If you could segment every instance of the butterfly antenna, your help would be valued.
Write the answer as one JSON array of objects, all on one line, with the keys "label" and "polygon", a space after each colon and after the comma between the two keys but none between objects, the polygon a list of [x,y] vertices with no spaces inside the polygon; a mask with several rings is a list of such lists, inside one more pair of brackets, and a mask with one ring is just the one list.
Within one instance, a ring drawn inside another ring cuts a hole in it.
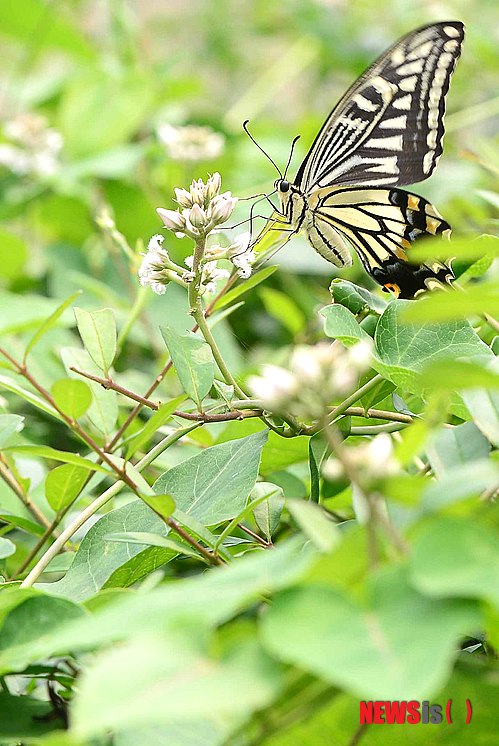
[{"label": "butterfly antenna", "polygon": [[282,179],[283,177],[282,172],[275,162],[266,151],[262,148],[249,131],[247,126],[250,120],[245,120],[242,125],[244,130],[249,137],[256,146],[274,166],[279,174]]},{"label": "butterfly antenna", "polygon": [[294,150],[296,142],[300,139],[301,135],[297,135],[293,140],[292,143],[289,156],[288,159],[284,173],[283,178],[284,179],[286,178],[287,172],[292,160]]}]

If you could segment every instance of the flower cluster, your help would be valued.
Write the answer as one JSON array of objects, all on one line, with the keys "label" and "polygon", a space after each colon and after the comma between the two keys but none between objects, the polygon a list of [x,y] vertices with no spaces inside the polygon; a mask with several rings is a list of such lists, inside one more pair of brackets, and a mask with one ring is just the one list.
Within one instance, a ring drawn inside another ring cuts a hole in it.
[{"label": "flower cluster", "polygon": [[[179,206],[177,210],[158,208],[157,211],[165,227],[179,237],[189,236],[198,245],[203,243],[204,249],[199,261],[200,292],[216,292],[216,281],[230,277],[230,270],[217,264],[223,260],[230,262],[236,268],[238,276],[246,280],[251,275],[252,267],[256,257],[250,243],[250,233],[241,233],[229,246],[223,247],[219,243],[209,244],[208,238],[219,232],[218,227],[229,219],[237,202],[230,192],[221,193],[221,175],[215,172],[205,183],[201,179],[193,181],[189,189],[175,189],[176,201]],[[172,280],[183,284],[191,282],[195,279],[194,256],[188,256],[185,260],[187,271],[172,262],[163,244],[164,237],[156,234],[150,241],[139,271],[139,279],[142,285],[149,286],[158,294],[165,293],[166,285]]]},{"label": "flower cluster", "polygon": [[251,376],[248,383],[253,394],[264,402],[265,406],[270,410],[278,412],[285,409],[304,419],[322,417],[334,399],[344,397],[356,386],[359,374],[368,369],[371,359],[372,345],[367,341],[362,341],[347,349],[336,343],[321,342],[313,346],[299,346],[293,351],[288,368],[284,368],[273,365],[264,366],[261,376]]},{"label": "flower cluster", "polygon": [[59,157],[63,144],[62,135],[57,131],[49,127],[45,117],[35,113],[25,113],[7,122],[4,126],[3,132],[5,137],[12,142],[0,144],[0,163],[18,176],[34,175],[42,178],[52,176],[59,168]]},{"label": "flower cluster", "polygon": [[215,173],[204,183],[201,179],[193,181],[189,190],[175,188],[176,199],[180,209],[176,210],[170,210],[162,208],[157,209],[158,214],[163,221],[164,227],[172,231],[178,236],[189,236],[195,240],[208,234],[219,225],[227,221],[231,215],[237,202],[237,198],[233,197],[230,192],[220,193],[221,178],[219,173]]},{"label": "flower cluster", "polygon": [[[380,433],[373,438],[357,446],[348,448],[345,455],[348,459],[351,469],[355,471],[359,482],[363,484],[375,481],[383,477],[395,475],[401,470],[394,455],[392,439],[388,433]],[[326,478],[336,480],[344,476],[343,464],[332,455],[323,465],[323,473]]]},{"label": "flower cluster", "polygon": [[151,238],[148,244],[148,250],[143,259],[138,272],[139,281],[142,286],[149,286],[157,294],[161,295],[165,293],[167,284],[173,279],[175,274],[167,250],[162,248],[164,237],[160,233]]},{"label": "flower cluster", "polygon": [[192,125],[180,126],[175,126],[165,123],[158,127],[157,132],[160,142],[165,146],[168,156],[174,160],[196,162],[218,158],[223,151],[225,140],[223,135],[214,131],[209,127]]}]

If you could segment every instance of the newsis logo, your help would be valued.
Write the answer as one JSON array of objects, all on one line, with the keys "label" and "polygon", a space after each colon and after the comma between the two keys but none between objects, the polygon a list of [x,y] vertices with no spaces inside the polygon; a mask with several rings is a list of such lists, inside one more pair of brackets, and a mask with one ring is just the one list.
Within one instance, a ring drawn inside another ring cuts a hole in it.
[{"label": "newsis logo", "polygon": [[[439,704],[432,704],[428,701],[360,701],[360,724],[440,724],[445,719],[447,723],[452,724],[452,699],[449,699],[444,707]],[[472,708],[470,700],[466,699],[466,726],[471,722],[472,714]]]}]

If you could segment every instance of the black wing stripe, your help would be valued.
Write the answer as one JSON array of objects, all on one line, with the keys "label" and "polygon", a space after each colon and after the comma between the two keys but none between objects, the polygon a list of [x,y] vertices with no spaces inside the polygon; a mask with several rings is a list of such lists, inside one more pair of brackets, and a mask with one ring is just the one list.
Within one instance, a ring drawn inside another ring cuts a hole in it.
[{"label": "black wing stripe", "polygon": [[299,169],[295,183],[302,192],[309,193],[314,189],[334,185],[403,185],[423,180],[431,174],[442,152],[444,129],[445,97],[449,88],[450,78],[460,53],[464,32],[463,24],[455,21],[438,23],[421,28],[403,37],[377,60],[349,89],[328,118]]}]

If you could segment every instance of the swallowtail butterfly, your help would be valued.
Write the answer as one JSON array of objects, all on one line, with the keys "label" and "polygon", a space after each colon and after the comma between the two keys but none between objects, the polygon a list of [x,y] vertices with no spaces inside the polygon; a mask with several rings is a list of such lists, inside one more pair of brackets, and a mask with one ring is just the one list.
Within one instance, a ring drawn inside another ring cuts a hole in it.
[{"label": "swallowtail butterfly", "polygon": [[275,183],[280,202],[280,211],[294,232],[304,231],[313,247],[323,257],[337,266],[349,266],[352,262],[349,243],[356,249],[366,270],[386,291],[391,290],[397,297],[410,298],[427,289],[450,282],[454,276],[450,267],[438,262],[420,265],[411,264],[406,252],[414,240],[424,235],[450,235],[450,226],[427,200],[397,187],[422,181],[431,175],[442,152],[445,104],[450,78],[460,54],[465,29],[461,22],[451,21],[424,26],[404,36],[376,60],[347,91],[328,117],[299,169],[294,182],[279,178]]}]

